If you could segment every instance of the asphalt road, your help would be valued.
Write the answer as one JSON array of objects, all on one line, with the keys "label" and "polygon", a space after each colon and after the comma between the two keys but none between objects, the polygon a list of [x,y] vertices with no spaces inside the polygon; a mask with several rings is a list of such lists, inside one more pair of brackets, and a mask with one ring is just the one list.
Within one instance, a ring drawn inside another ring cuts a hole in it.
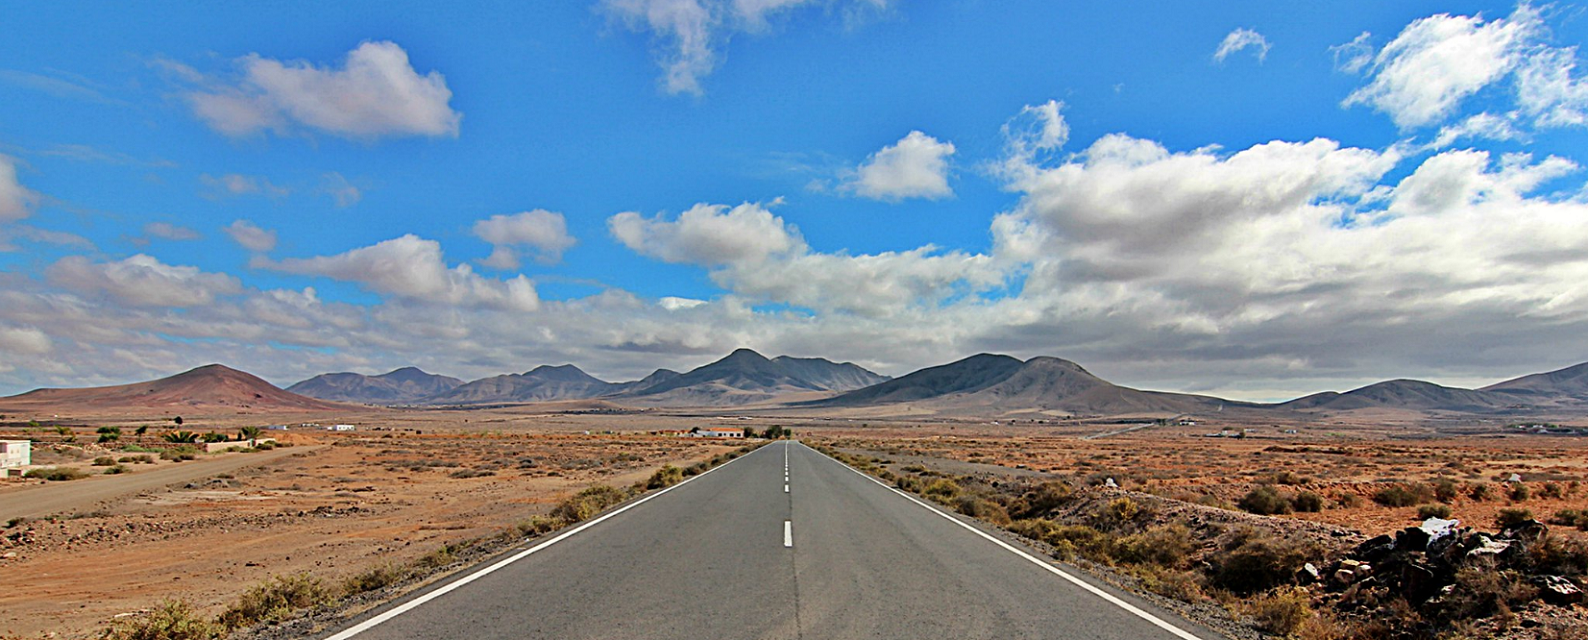
[{"label": "asphalt road", "polygon": [[103,504],[114,502],[133,494],[261,465],[295,455],[305,455],[321,449],[328,445],[311,445],[280,448],[244,454],[231,454],[150,468],[127,464],[129,472],[117,475],[96,475],[75,481],[53,482],[13,489],[0,493],[0,522],[18,517],[35,518],[89,511]]},{"label": "asphalt road", "polygon": [[882,485],[799,443],[776,443],[603,518],[352,621],[330,639],[533,638],[673,639],[800,638],[1061,638],[1119,640],[1218,638],[1222,636],[1048,563],[1035,552],[995,540],[977,528]]}]

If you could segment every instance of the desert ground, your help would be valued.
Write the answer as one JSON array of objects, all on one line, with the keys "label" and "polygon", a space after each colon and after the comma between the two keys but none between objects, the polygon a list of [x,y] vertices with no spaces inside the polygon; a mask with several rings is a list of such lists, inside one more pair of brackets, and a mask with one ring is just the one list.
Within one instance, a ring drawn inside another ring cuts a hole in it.
[{"label": "desert ground", "polygon": [[[125,473],[108,477],[94,459],[146,456],[123,448],[165,446],[157,436],[177,428],[168,418],[104,415],[61,417],[53,422],[70,426],[64,436],[48,419],[37,426],[15,421],[0,428],[0,438],[35,438],[35,463],[78,468],[96,476],[53,486],[129,482],[154,470],[191,465],[193,478],[44,516],[0,522],[0,566],[8,576],[26,576],[27,587],[0,594],[0,637],[90,638],[116,620],[179,597],[212,616],[247,588],[275,576],[307,573],[333,583],[377,567],[422,562],[484,540],[512,542],[515,525],[544,514],[569,494],[598,483],[621,487],[643,481],[665,463],[683,467],[738,447],[738,442],[650,435],[650,431],[708,425],[791,428],[802,439],[884,459],[895,470],[921,464],[944,473],[992,478],[1063,479],[1085,486],[1113,481],[1122,488],[1234,510],[1245,492],[1271,484],[1287,495],[1310,491],[1324,497],[1321,510],[1279,516],[1356,529],[1368,537],[1415,524],[1421,503],[1388,507],[1373,500],[1389,484],[1455,484],[1459,494],[1446,500],[1457,518],[1487,527],[1501,508],[1527,508],[1540,519],[1588,504],[1588,438],[1531,435],[1500,425],[1471,424],[1453,430],[1380,423],[1275,425],[1106,422],[883,421],[839,416],[798,417],[589,412],[567,407],[523,406],[485,410],[374,410],[344,414],[234,414],[189,417],[181,429],[234,434],[240,426],[354,424],[358,430],[340,433],[304,426],[264,433],[287,445],[264,463],[208,473],[205,460],[247,460],[267,453],[219,453],[186,462],[124,462]],[[12,478],[0,483],[0,505],[41,488],[42,480]],[[123,426],[120,442],[94,443],[100,426]],[[1529,495],[1518,499],[1511,474],[1519,475]],[[139,423],[152,426],[142,438],[130,435]]]}]

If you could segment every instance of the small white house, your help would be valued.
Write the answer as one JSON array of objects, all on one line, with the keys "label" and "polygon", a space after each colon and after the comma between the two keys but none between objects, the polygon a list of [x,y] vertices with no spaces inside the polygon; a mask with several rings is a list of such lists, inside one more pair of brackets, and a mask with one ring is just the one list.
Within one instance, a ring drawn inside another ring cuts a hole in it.
[{"label": "small white house", "polygon": [[325,428],[330,431],[343,432],[353,431],[356,429],[355,425],[347,424],[336,424]]},{"label": "small white house", "polygon": [[10,469],[23,467],[31,465],[31,442],[26,440],[0,440],[0,475],[8,474]]},{"label": "small white house", "polygon": [[695,437],[720,438],[744,438],[744,430],[739,428],[698,427],[691,430],[689,435]]}]

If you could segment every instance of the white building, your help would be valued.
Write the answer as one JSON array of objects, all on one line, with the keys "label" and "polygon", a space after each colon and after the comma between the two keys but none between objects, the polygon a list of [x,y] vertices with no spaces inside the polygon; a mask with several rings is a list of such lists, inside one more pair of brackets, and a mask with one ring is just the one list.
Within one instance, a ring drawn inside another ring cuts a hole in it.
[{"label": "white building", "polygon": [[0,475],[5,475],[13,468],[19,468],[31,465],[31,442],[24,440],[0,440]]},{"label": "white building", "polygon": [[353,431],[357,428],[353,425],[347,424],[337,424],[325,428],[330,431],[344,432],[349,431]]},{"label": "white building", "polygon": [[739,428],[702,427],[698,427],[691,430],[689,435],[695,437],[726,438],[744,438],[744,430]]}]

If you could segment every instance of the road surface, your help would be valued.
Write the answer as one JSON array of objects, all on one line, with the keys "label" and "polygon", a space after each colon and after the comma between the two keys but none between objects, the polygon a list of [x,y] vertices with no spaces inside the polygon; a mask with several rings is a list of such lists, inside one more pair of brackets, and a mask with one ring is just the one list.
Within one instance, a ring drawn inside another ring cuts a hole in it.
[{"label": "road surface", "polygon": [[1109,640],[1210,639],[1222,636],[1048,563],[1034,552],[1000,542],[973,526],[893,490],[801,444],[781,441],[563,534],[351,621],[328,640],[588,638],[616,639],[951,638],[1080,638]]},{"label": "road surface", "polygon": [[127,465],[130,472],[113,476],[98,475],[79,480],[48,483],[0,492],[0,523],[17,517],[32,518],[90,510],[99,505],[131,495],[175,484],[188,482],[267,463],[287,457],[316,451],[328,445],[312,445],[281,448],[244,454],[230,454],[213,458],[206,458],[143,470],[137,465]]}]

